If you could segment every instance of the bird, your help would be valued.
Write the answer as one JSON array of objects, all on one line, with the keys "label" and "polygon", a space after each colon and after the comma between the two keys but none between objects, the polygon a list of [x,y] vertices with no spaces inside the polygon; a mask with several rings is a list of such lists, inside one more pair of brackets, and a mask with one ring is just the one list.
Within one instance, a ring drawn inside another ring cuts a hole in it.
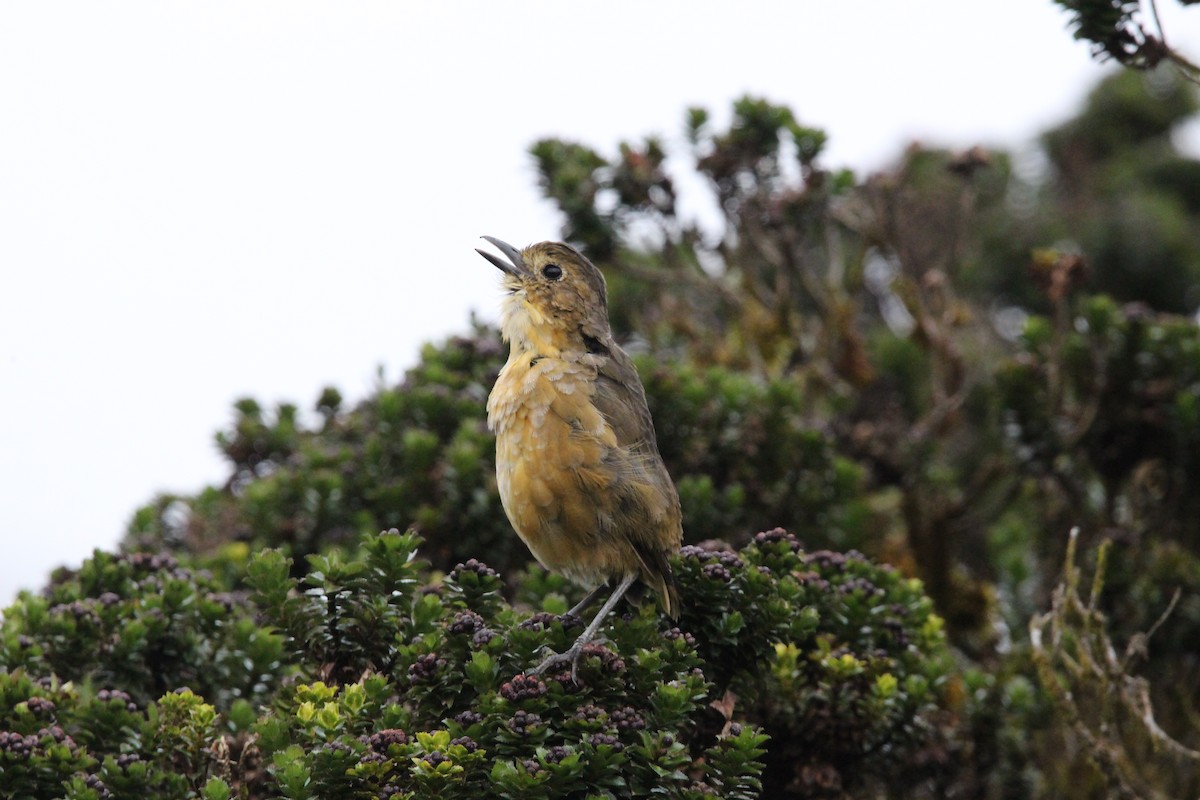
[{"label": "bird", "polygon": [[503,508],[515,531],[541,565],[590,590],[569,613],[578,617],[612,586],[608,599],[569,649],[549,656],[528,675],[569,663],[574,680],[580,655],[622,597],[639,581],[655,593],[666,616],[677,621],[682,608],[669,559],[682,543],[682,514],[677,492],[660,454],[645,392],[631,357],[614,341],[608,317],[606,281],[600,270],[579,251],[563,242],[540,242],[520,250],[494,237],[484,236],[505,258],[477,248],[477,252],[502,272],[501,334],[511,350],[487,400],[487,424],[496,437],[496,477]]}]

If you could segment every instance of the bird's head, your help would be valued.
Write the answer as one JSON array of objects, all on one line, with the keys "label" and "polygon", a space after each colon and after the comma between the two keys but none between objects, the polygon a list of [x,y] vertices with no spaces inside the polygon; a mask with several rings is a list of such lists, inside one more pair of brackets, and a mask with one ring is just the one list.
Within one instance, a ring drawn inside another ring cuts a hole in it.
[{"label": "bird's head", "polygon": [[520,250],[496,238],[485,236],[484,238],[502,252],[505,259],[483,250],[476,251],[503,272],[502,284],[507,293],[503,306],[501,328],[505,339],[522,348],[548,356],[570,351],[591,349],[595,341],[605,341],[610,337],[607,313],[606,286],[602,273],[585,257],[571,246],[555,242],[541,242]]}]

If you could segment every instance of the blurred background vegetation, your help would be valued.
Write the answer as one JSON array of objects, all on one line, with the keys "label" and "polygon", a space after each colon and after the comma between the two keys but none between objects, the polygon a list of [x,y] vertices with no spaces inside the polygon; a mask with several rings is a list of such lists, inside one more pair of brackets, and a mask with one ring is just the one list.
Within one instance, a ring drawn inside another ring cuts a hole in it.
[{"label": "blurred background vegetation", "polygon": [[[765,98],[743,97],[723,127],[702,107],[682,115],[690,151],[671,153],[653,136],[602,153],[585,142],[545,139],[530,146],[544,196],[561,211],[563,238],[579,245],[607,275],[614,332],[638,360],[665,461],[680,490],[687,544],[680,570],[706,610],[720,607],[727,582],[748,605],[690,619],[716,706],[770,734],[761,778],[772,797],[1194,798],[1200,784],[1200,161],[1178,151],[1172,136],[1199,111],[1195,86],[1177,69],[1120,70],[1096,86],[1081,109],[1026,151],[906,149],[886,171],[862,176],[824,164],[825,133]],[[136,513],[120,555],[56,576],[42,599],[26,594],[7,618],[3,665],[125,688],[142,705],[166,690],[164,669],[222,710],[262,699],[290,664],[306,679],[349,683],[384,662],[408,675],[435,664],[429,621],[405,649],[372,655],[370,641],[313,643],[330,620],[294,604],[297,595],[353,598],[366,589],[330,553],[353,552],[364,535],[391,527],[419,532],[432,586],[448,573],[455,592],[471,559],[485,560],[507,583],[495,591],[535,609],[570,589],[535,570],[500,509],[483,403],[506,354],[496,331],[473,321],[458,338],[430,345],[399,385],[384,385],[352,408],[330,387],[310,409],[242,400],[217,441],[229,464],[228,480],[192,496],[159,496]],[[173,585],[204,598],[185,612],[199,617],[151,665],[115,658],[90,665],[68,642],[153,614],[109,611],[133,595],[169,605]],[[321,766],[287,750],[286,720],[256,730],[281,753],[271,774],[282,784]],[[728,621],[761,601],[765,610],[758,641],[740,637]],[[251,583],[258,599],[274,597],[274,634],[249,612]],[[738,676],[731,653],[780,643],[755,655],[761,674]],[[288,556],[271,562],[246,583],[246,557],[271,546]],[[746,564],[791,577],[787,586],[757,587]],[[683,185],[702,193],[699,218],[680,210]],[[220,670],[189,673],[191,659],[216,652]],[[805,591],[860,598],[831,610]],[[729,778],[751,797],[760,785],[728,765]],[[826,626],[819,634],[799,615],[819,606]],[[463,622],[450,600],[427,613]],[[911,678],[885,712],[881,702],[905,675]],[[150,565],[138,551],[169,552],[172,560]],[[455,701],[432,694],[427,716]],[[212,630],[222,607],[238,624]],[[1133,66],[1150,67],[1144,50],[1122,59]],[[386,609],[352,612],[381,625]],[[912,587],[922,587],[938,617],[922,606]],[[744,740],[743,757],[754,760],[758,741]],[[1125,46],[1097,34],[1097,48]],[[361,563],[383,558],[377,542]],[[410,707],[405,725],[427,712]]]},{"label": "blurred background vegetation", "polygon": [[[884,172],[860,177],[822,164],[824,133],[763,98],[738,100],[729,127],[714,128],[706,109],[688,109],[683,122],[692,151],[669,155],[654,137],[603,154],[585,143],[548,139],[531,146],[543,192],[562,211],[564,238],[577,243],[606,271],[615,333],[637,356],[665,460],[681,491],[687,541],[744,544],[754,532],[782,525],[810,548],[860,551],[923,580],[961,660],[948,702],[945,791],[977,796],[1108,797],[1114,786],[1160,785],[1165,796],[1197,791],[1196,772],[1130,756],[1138,770],[1105,771],[1096,754],[1124,744],[1093,740],[1109,720],[1069,720],[1044,683],[1052,674],[1059,689],[1078,675],[1036,672],[1027,629],[1062,578],[1069,529],[1080,528],[1080,565],[1089,570],[1101,540],[1113,547],[1096,606],[1116,647],[1139,641],[1181,593],[1173,611],[1124,668],[1147,679],[1159,725],[1185,748],[1200,748],[1200,559],[1200,331],[1200,163],[1176,150],[1171,135],[1198,111],[1195,88],[1173,71],[1118,72],[1096,87],[1076,116],[1043,134],[1035,152],[943,151],[912,145]],[[442,571],[481,553],[505,576],[516,576],[529,557],[507,526],[496,493],[483,401],[506,354],[495,331],[476,324],[461,336],[430,347],[404,380],[347,409],[332,388],[317,400],[314,426],[292,405],[267,410],[246,399],[218,441],[231,465],[228,482],[193,497],[161,497],[137,513],[127,547],[212,555],[283,544],[298,558],[386,526],[414,526],[428,541],[422,553]],[[714,211],[712,220],[681,215],[670,156],[688,160]]]}]

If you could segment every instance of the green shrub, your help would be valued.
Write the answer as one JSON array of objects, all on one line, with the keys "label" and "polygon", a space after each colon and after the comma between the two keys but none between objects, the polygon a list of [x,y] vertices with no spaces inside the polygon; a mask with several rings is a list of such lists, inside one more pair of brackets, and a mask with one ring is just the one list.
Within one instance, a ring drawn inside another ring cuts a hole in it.
[{"label": "green shrub", "polygon": [[232,768],[230,742],[240,750],[245,741],[235,739],[237,720],[253,719],[254,711],[242,700],[223,719],[214,707],[188,689],[170,693],[143,708],[121,689],[95,689],[88,684],[63,683],[55,676],[32,678],[22,667],[11,671],[0,670],[0,796],[8,798],[69,798],[73,800],[100,800],[138,798],[171,800],[201,796],[219,800],[224,778]]},{"label": "green shrub", "polygon": [[[169,548],[201,555],[217,554],[233,540],[249,542],[253,548],[282,547],[301,565],[305,557],[382,527],[417,528],[426,540],[425,555],[437,569],[444,570],[483,552],[504,574],[513,574],[529,560],[528,552],[509,526],[500,503],[494,475],[495,444],[485,422],[485,400],[505,356],[497,331],[478,326],[470,337],[453,337],[438,347],[429,346],[399,387],[384,388],[349,411],[327,390],[318,401],[320,424],[307,428],[288,404],[267,415],[253,400],[235,404],[236,421],[217,437],[230,464],[231,476],[224,488],[210,487],[192,497],[166,496],[137,511],[124,544],[131,549]],[[703,369],[639,358],[663,456],[680,489],[685,534],[691,542],[744,537],[741,531],[783,525],[807,540],[842,549],[863,545],[867,512],[861,497],[864,475],[855,463],[838,456],[831,436],[804,423],[795,411],[801,399],[799,386],[787,379],[764,381],[721,368]]]},{"label": "green shrub", "polygon": [[[547,139],[532,148],[544,194],[563,211],[567,232],[607,274],[613,329],[635,348],[664,459],[680,490],[687,540],[675,564],[690,605],[676,631],[645,607],[612,620],[610,640],[589,650],[578,685],[554,676],[516,681],[545,647],[565,648],[581,624],[561,615],[578,591],[529,562],[500,507],[483,405],[505,354],[497,333],[484,327],[427,349],[399,386],[383,386],[352,409],[333,388],[320,393],[314,414],[242,400],[219,439],[229,479],[189,497],[162,496],[137,512],[123,547],[176,553],[186,570],[162,556],[101,556],[10,609],[0,633],[0,686],[7,692],[1,793],[142,796],[616,796],[645,794],[794,797],[1099,797],[1122,782],[1149,797],[1191,788],[1153,763],[1153,748],[1105,686],[1135,686],[1153,701],[1160,726],[1184,749],[1200,749],[1195,642],[1200,619],[1200,334],[1194,312],[1200,249],[1193,161],[1170,138],[1197,105],[1185,82],[1163,75],[1106,79],[1079,115],[1043,138],[1044,174],[1031,177],[1009,153],[910,148],[888,169],[864,179],[821,165],[825,135],[766,99],[740,98],[723,130],[700,108],[686,116],[693,184],[706,187],[723,223],[711,231],[677,205],[674,177],[689,164],[654,138],[620,146],[610,158],[584,145]],[[1078,525],[1082,546],[1110,538],[1113,557],[1099,594],[1066,616],[1058,582],[1065,531]],[[1026,634],[1030,617],[1050,605],[1060,641],[1043,651]],[[1074,666],[1123,649],[1129,655],[1097,685],[1081,678]],[[387,527],[416,529],[429,566],[414,561],[411,536],[362,536]],[[952,676],[938,620],[944,618],[961,670]],[[785,533],[747,534],[782,524],[816,550],[805,554]],[[1075,681],[1083,713],[1057,691]],[[897,566],[877,567],[851,548]]]},{"label": "green shrub", "polygon": [[[249,578],[263,611],[287,634],[307,682],[283,697],[279,714],[260,726],[262,747],[288,797],[329,796],[351,791],[461,797],[509,793],[525,797],[640,796],[658,791],[673,796],[757,797],[762,739],[750,725],[779,732],[779,741],[808,743],[774,756],[767,741],[768,781],[786,796],[816,796],[785,789],[800,773],[819,769],[850,785],[884,775],[909,753],[928,743],[927,717],[934,711],[947,666],[940,623],[916,583],[854,555],[803,553],[794,537],[775,529],[739,551],[686,547],[676,562],[686,610],[679,628],[666,628],[650,604],[612,624],[609,642],[588,647],[575,683],[566,669],[538,678],[523,675],[545,649],[564,650],[585,621],[560,615],[568,607],[562,582],[535,570],[525,579],[525,596],[543,609],[530,616],[505,604],[499,574],[476,560],[458,565],[441,584],[419,588],[411,534],[367,538],[361,560],[312,559],[316,571],[297,582],[281,554],[268,552],[251,563]],[[320,681],[337,675],[372,677],[340,689]],[[882,748],[896,759],[868,759]]]},{"label": "green shrub", "polygon": [[230,592],[210,574],[180,565],[172,554],[111,554],[98,551],[76,571],[60,570],[39,596],[26,593],[7,611],[0,632],[0,664],[8,669],[23,668],[29,675],[57,675],[62,679],[127,692],[140,707],[174,689],[190,688],[223,710],[239,699],[257,703],[271,693],[283,669],[282,638],[259,625],[243,593]]},{"label": "green shrub", "polygon": [[[278,550],[253,557],[243,581],[253,588],[238,607],[261,618],[276,651],[267,704],[256,708],[242,698],[218,707],[203,693],[181,688],[144,703],[145,683],[135,651],[111,651],[103,671],[81,660],[20,659],[6,649],[0,668],[0,792],[3,796],[320,798],[395,797],[629,797],[730,798],[827,796],[801,779],[812,774],[845,788],[885,785],[912,755],[937,742],[933,725],[949,665],[939,621],[917,583],[853,554],[804,553],[793,536],[776,528],[740,549],[685,547],[675,562],[686,612],[676,628],[650,603],[619,608],[599,639],[585,649],[575,681],[568,666],[537,677],[524,673],[547,650],[568,648],[585,621],[564,613],[579,590],[535,568],[522,579],[519,594],[537,610],[516,609],[503,599],[504,582],[492,568],[471,559],[436,581],[416,555],[419,537],[394,531],[365,537],[355,553],[310,557],[310,568],[301,578]],[[53,591],[78,593],[96,575],[126,575],[130,592],[146,591],[147,579],[128,560],[99,553],[74,578],[61,580]],[[5,615],[5,635],[38,652],[51,633],[37,627],[42,599],[26,594]],[[112,612],[135,620],[142,609],[130,602]],[[214,696],[229,699],[224,687],[207,685]],[[194,664],[211,664],[195,652]]]}]

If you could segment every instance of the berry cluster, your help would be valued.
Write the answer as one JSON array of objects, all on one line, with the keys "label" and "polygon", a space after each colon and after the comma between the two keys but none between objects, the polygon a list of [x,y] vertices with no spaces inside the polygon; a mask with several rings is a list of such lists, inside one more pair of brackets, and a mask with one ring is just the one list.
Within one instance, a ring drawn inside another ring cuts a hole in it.
[{"label": "berry cluster", "polygon": [[602,733],[593,733],[588,736],[586,740],[589,744],[595,747],[604,746],[608,746],[619,752],[624,749],[624,744],[614,735]]},{"label": "berry cluster", "polygon": [[527,676],[523,674],[519,674],[510,681],[503,684],[500,690],[500,694],[504,699],[514,702],[540,697],[546,694],[547,690],[546,684],[534,676]]},{"label": "berry cluster", "polygon": [[753,541],[757,545],[764,546],[781,542],[786,542],[792,551],[798,553],[802,548],[798,539],[792,534],[782,528],[778,527],[767,531],[761,532],[756,534]]},{"label": "berry cluster", "polygon": [[53,717],[56,710],[56,704],[51,700],[44,698],[35,696],[30,698],[26,701],[26,705],[29,711],[36,716]]},{"label": "berry cluster", "polygon": [[615,726],[619,732],[624,732],[644,730],[646,727],[645,719],[632,706],[624,706],[626,707],[612,711],[609,716],[611,721]]},{"label": "berry cluster", "polygon": [[451,740],[451,746],[461,746],[465,748],[469,754],[477,751],[479,747],[478,743],[475,740],[468,736],[462,736]]},{"label": "berry cluster", "polygon": [[464,562],[459,562],[450,573],[450,577],[456,580],[460,578],[462,574],[469,572],[474,573],[480,577],[495,578],[499,576],[498,572],[479,560],[472,558]]},{"label": "berry cluster", "polygon": [[413,683],[431,682],[435,680],[438,672],[447,666],[447,660],[440,657],[435,652],[418,656],[416,660],[408,669],[409,680]]},{"label": "berry cluster", "polygon": [[34,734],[23,735],[17,732],[5,731],[0,731],[0,752],[24,758],[30,757],[37,748],[42,744],[42,740],[48,738],[58,744],[64,744],[74,752],[77,743],[58,725],[52,725],[40,729]]},{"label": "berry cluster", "polygon": [[103,703],[107,703],[115,701],[122,703],[127,711],[134,713],[138,711],[138,707],[129,694],[121,690],[115,689],[101,689],[97,694],[97,700]]},{"label": "berry cluster", "polygon": [[508,721],[507,725],[512,732],[517,735],[522,737],[530,735],[533,731],[542,725],[543,721],[541,716],[535,713],[522,710],[518,710]]}]

